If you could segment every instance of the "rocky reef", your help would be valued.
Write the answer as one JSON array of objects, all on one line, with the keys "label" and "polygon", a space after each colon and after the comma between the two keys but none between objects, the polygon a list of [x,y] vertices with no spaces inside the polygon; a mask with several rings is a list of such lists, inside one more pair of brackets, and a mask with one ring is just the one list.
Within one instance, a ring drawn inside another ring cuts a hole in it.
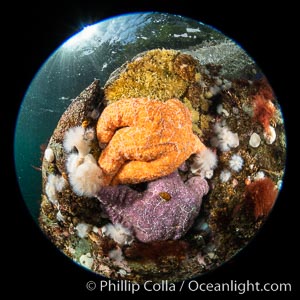
[{"label": "rocky reef", "polygon": [[[201,65],[196,57],[175,50],[155,49],[140,54],[113,72],[103,88],[97,79],[75,98],[61,117],[45,151],[42,166],[43,186],[39,222],[43,231],[63,253],[92,271],[113,279],[124,279],[140,282],[150,279],[158,282],[162,280],[179,281],[199,275],[213,269],[231,258],[251,240],[264,222],[275,202],[281,183],[284,170],[286,150],[284,126],[279,105],[271,88],[263,75],[253,81],[241,79],[224,79],[221,65]],[[143,172],[151,175],[154,162],[161,157],[168,159],[163,163],[156,165],[157,176],[143,177],[142,169],[128,168],[131,163],[146,163],[152,167]],[[136,128],[144,130],[139,138],[135,138]],[[100,182],[103,174],[110,179],[106,182]],[[156,150],[161,144],[164,148]]]}]

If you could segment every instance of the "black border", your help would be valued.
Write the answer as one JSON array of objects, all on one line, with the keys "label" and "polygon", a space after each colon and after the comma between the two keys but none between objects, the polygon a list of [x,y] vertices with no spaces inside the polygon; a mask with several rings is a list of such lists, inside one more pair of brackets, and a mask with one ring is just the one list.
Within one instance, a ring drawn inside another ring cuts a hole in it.
[{"label": "black border", "polygon": [[[5,112],[1,118],[2,125],[10,142],[8,147],[4,147],[11,159],[12,164],[4,168],[9,172],[7,178],[13,185],[8,197],[3,195],[4,208],[2,212],[5,223],[3,230],[10,240],[1,247],[4,252],[3,259],[8,260],[8,272],[6,288],[12,294],[18,291],[25,295],[81,295],[92,294],[85,289],[85,282],[92,279],[99,283],[100,277],[79,268],[57,250],[44,236],[31,218],[23,201],[16,182],[13,164],[13,138],[14,128],[19,106],[28,86],[41,65],[58,46],[68,37],[80,29],[80,25],[93,23],[101,19],[124,13],[140,11],[156,11],[174,13],[193,18],[215,27],[238,42],[256,61],[267,76],[280,101],[285,119],[288,139],[288,158],[287,169],[282,192],[274,210],[266,224],[252,243],[234,259],[213,273],[198,279],[213,282],[233,280],[247,280],[266,282],[292,282],[294,291],[296,290],[296,278],[292,270],[298,264],[296,255],[297,221],[295,214],[295,202],[299,201],[297,195],[293,193],[293,182],[292,169],[295,165],[292,160],[294,136],[291,129],[296,125],[296,119],[292,117],[294,99],[293,93],[298,86],[292,75],[296,67],[293,48],[295,18],[293,16],[295,8],[290,5],[275,5],[265,8],[255,2],[232,4],[226,1],[221,4],[201,1],[195,6],[197,1],[142,1],[138,2],[128,1],[110,1],[104,4],[100,1],[86,1],[78,3],[56,2],[33,4],[27,2],[8,9],[5,31],[7,44],[6,53],[9,57],[5,89],[9,109],[1,112]],[[100,293],[93,293],[100,298]],[[5,164],[10,160],[3,159]]]}]

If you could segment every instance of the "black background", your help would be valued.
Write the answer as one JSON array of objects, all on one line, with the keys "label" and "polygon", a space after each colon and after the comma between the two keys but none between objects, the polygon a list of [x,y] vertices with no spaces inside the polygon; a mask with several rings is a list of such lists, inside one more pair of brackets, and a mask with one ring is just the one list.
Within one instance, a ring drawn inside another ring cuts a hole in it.
[{"label": "black background", "polygon": [[[264,72],[275,91],[282,107],[287,129],[288,143],[288,158],[287,169],[282,192],[269,219],[252,243],[231,261],[212,273],[198,278],[199,281],[212,282],[220,282],[232,280],[244,281],[248,279],[254,282],[291,282],[296,292],[296,274],[299,266],[296,248],[299,237],[295,203],[300,200],[296,193],[297,175],[292,174],[292,168],[299,166],[299,161],[292,160],[294,134],[292,129],[297,127],[297,118],[291,116],[297,111],[296,104],[300,99],[295,98],[295,92],[299,87],[297,75],[294,75],[298,71],[295,42],[297,39],[295,9],[287,0],[283,4],[264,7],[259,2],[243,1],[233,4],[229,1],[224,1],[220,4],[210,1],[135,1],[94,1],[70,2],[41,1],[38,5],[28,1],[24,4],[11,3],[2,13],[1,27],[3,42],[1,47],[3,53],[2,57],[5,77],[1,103],[10,105],[8,109],[1,109],[1,133],[7,134],[1,148],[1,154],[5,178],[1,185],[8,196],[1,195],[2,208],[3,234],[1,246],[3,269],[6,279],[2,285],[2,289],[12,294],[19,292],[26,296],[41,295],[52,295],[57,297],[64,295],[74,296],[87,295],[101,297],[100,291],[88,292],[84,284],[91,279],[97,282],[102,278],[83,270],[58,251],[44,236],[31,218],[23,201],[16,182],[13,165],[7,163],[12,161],[14,128],[19,106],[29,85],[35,74],[48,57],[66,39],[81,29],[83,25],[91,24],[105,18],[128,12],[143,11],[156,11],[174,13],[193,18],[215,27],[239,43],[255,60]],[[190,295],[208,297],[212,295],[208,293],[202,294],[194,292]],[[13,185],[13,189],[6,185],[7,179]],[[290,293],[283,293],[284,298]]]}]

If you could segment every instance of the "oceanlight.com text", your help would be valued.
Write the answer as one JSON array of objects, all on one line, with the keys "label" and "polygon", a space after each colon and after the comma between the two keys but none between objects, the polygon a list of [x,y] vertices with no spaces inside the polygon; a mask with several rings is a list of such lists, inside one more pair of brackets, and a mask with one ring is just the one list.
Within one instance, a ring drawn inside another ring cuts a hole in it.
[{"label": "oceanlight.com text", "polygon": [[236,292],[239,294],[243,294],[247,292],[292,292],[292,287],[291,283],[269,283],[251,282],[248,280],[245,282],[239,282],[236,280],[231,280],[230,282],[216,283],[200,283],[196,281],[191,281],[187,283],[188,287],[188,290],[192,291],[211,292]]}]

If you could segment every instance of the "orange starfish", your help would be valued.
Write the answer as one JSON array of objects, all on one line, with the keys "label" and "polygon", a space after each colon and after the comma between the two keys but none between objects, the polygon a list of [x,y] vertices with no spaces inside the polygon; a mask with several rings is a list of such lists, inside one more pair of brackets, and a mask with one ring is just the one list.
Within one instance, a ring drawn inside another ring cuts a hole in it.
[{"label": "orange starfish", "polygon": [[177,99],[171,99],[165,102],[143,98],[133,98],[120,100],[106,107],[99,119],[97,125],[97,137],[99,142],[108,144],[100,156],[98,162],[104,174],[104,185],[114,184],[133,184],[153,180],[169,174],[176,170],[191,154],[201,152],[206,147],[192,131],[192,124],[191,115],[188,109]]}]

